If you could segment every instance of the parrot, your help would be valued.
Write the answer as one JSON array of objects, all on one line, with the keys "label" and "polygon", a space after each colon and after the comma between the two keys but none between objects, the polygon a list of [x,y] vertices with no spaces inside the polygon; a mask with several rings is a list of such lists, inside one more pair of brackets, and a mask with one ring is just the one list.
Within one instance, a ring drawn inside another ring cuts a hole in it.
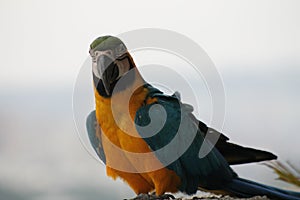
[{"label": "parrot", "polygon": [[[234,165],[271,160],[278,158],[275,154],[265,151],[243,146],[230,142],[228,137],[197,119],[193,113],[193,107],[181,101],[180,93],[176,92],[172,95],[167,95],[144,80],[126,46],[118,37],[107,35],[96,38],[90,45],[89,53],[92,61],[92,78],[95,100],[95,109],[87,116],[86,125],[88,136],[91,144],[97,155],[106,166],[106,175],[114,179],[120,178],[129,185],[136,194],[138,199],[153,196],[157,199],[175,198],[170,194],[181,192],[190,195],[195,194],[198,190],[215,192],[219,194],[228,194],[244,198],[252,197],[258,195],[265,195],[273,199],[285,199],[300,200],[300,193],[281,189],[251,181],[240,177],[230,166]],[[200,157],[199,152],[202,145],[206,145],[211,148],[207,155]],[[219,135],[218,141],[214,145],[207,135]],[[165,149],[166,145],[172,145],[171,150]]]}]

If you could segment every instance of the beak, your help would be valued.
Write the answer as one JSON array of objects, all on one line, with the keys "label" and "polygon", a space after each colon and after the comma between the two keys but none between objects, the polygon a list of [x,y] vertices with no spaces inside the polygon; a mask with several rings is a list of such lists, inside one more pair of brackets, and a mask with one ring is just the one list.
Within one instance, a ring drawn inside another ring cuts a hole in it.
[{"label": "beak", "polygon": [[97,61],[97,67],[100,72],[100,74],[103,84],[105,91],[108,96],[112,94],[113,88],[113,83],[115,82],[119,75],[119,71],[118,67],[111,58],[105,55],[100,55]]}]

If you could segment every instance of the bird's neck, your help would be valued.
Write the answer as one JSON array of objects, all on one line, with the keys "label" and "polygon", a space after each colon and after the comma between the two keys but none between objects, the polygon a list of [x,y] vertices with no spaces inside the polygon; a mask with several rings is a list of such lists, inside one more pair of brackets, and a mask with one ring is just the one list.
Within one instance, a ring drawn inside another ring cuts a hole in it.
[{"label": "bird's neck", "polygon": [[127,84],[126,87],[123,85],[121,85],[125,88],[118,89],[118,91],[113,92],[113,93],[110,97],[104,96],[100,93],[99,94],[98,86],[97,88],[95,87],[96,106],[99,106],[107,108],[109,110],[113,109],[119,113],[126,112],[130,111],[130,114],[132,118],[135,116],[136,108],[137,108],[143,105],[147,95],[148,90],[144,87],[146,83],[142,77],[136,69],[134,74],[135,78],[132,80],[131,84]]}]

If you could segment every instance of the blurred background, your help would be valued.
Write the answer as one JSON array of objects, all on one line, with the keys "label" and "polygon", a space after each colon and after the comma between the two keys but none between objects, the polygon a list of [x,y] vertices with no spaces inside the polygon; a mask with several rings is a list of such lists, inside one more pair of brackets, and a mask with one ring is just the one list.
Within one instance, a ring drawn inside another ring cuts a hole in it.
[{"label": "blurred background", "polygon": [[[121,199],[135,196],[128,186],[121,181],[115,181],[105,176],[105,167],[90,156],[80,142],[73,120],[72,105],[72,94],[77,75],[88,55],[89,45],[97,36],[108,34],[116,35],[123,32],[145,27],[169,29],[185,35],[199,44],[213,60],[223,79],[226,95],[226,116],[223,131],[234,142],[271,151],[278,155],[280,161],[289,161],[300,168],[299,132],[300,106],[300,77],[300,28],[299,1],[286,0],[242,1],[237,0],[221,1],[159,1],[144,2],[136,0],[130,1],[56,1],[30,0],[26,1],[2,0],[0,4],[0,25],[1,29],[0,46],[0,179],[0,199],[13,200],[36,199],[40,200],[57,199],[62,200],[93,199]],[[287,189],[297,189],[292,186],[275,180],[277,176],[269,169],[258,163],[234,167],[241,176]]]}]

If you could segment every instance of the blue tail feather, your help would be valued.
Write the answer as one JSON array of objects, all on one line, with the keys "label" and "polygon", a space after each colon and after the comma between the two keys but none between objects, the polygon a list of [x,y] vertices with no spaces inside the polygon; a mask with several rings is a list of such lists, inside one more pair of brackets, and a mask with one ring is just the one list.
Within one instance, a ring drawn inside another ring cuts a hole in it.
[{"label": "blue tail feather", "polygon": [[237,179],[233,179],[231,183],[230,183],[226,186],[226,190],[238,196],[243,197],[251,197],[257,195],[265,195],[273,199],[295,200],[300,200],[300,193],[281,189],[270,186],[265,185],[248,180],[240,178],[235,178]]}]

